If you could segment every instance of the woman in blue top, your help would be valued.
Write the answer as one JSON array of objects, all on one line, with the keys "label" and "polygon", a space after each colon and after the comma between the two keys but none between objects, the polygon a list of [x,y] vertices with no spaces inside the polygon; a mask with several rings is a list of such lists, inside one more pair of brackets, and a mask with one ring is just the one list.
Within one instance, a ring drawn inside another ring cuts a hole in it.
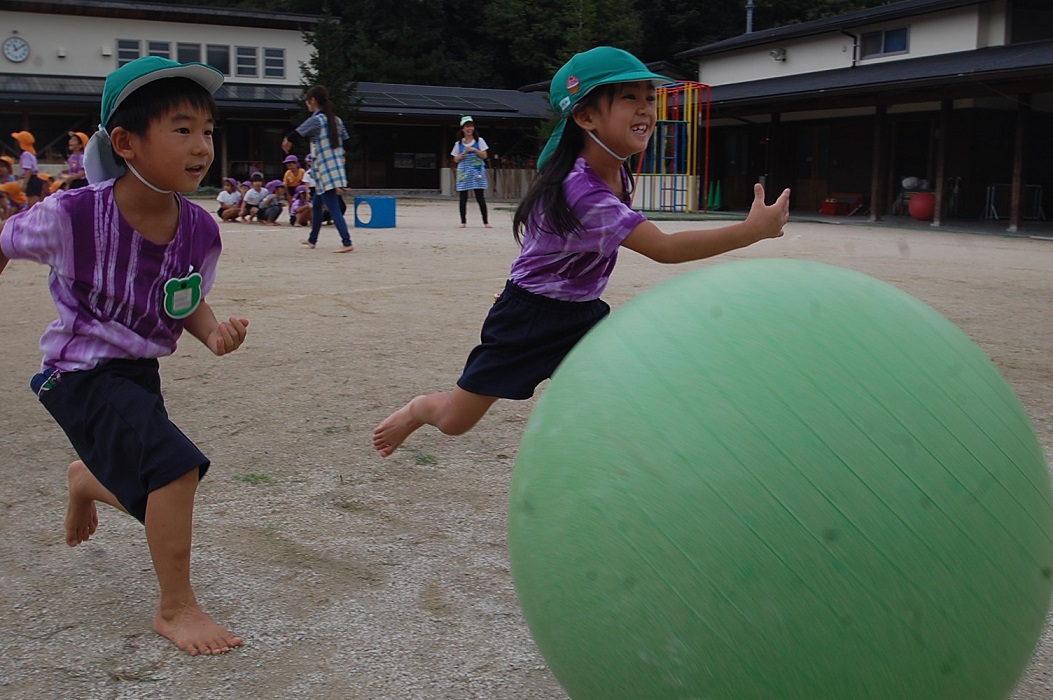
[{"label": "woman in blue top", "polygon": [[333,252],[340,253],[351,252],[354,248],[340,205],[339,189],[348,187],[343,144],[350,138],[342,121],[336,114],[327,89],[323,86],[314,86],[306,92],[305,103],[312,115],[282,140],[282,148],[288,155],[294,146],[290,139],[300,136],[310,140],[312,161],[311,173],[316,193],[312,201],[312,227],[308,239],[300,242],[310,248],[315,248],[323,218],[323,205],[329,212],[342,240],[342,246]]},{"label": "woman in blue top", "polygon": [[485,141],[475,133],[475,127],[472,116],[461,116],[461,137],[454,145],[450,155],[457,165],[456,176],[456,188],[459,194],[460,228],[466,228],[467,224],[466,217],[468,193],[474,190],[485,228],[492,228],[488,221],[488,213],[484,195],[488,187],[488,181],[485,164],[487,157],[488,146]]}]

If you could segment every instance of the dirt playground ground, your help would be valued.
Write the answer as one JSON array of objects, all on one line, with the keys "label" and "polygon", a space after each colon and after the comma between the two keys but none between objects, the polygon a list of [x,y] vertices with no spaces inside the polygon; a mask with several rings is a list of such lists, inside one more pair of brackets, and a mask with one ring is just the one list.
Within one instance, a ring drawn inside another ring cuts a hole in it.
[{"label": "dirt playground ground", "polygon": [[[370,430],[415,393],[451,387],[515,253],[508,207],[495,207],[492,230],[483,229],[473,209],[468,230],[457,229],[456,202],[399,199],[397,229],[353,230],[356,252],[334,256],[339,237],[327,226],[315,251],[298,245],[304,230],[224,223],[225,251],[209,302],[220,316],[245,315],[252,322],[245,346],[219,359],[186,334],[176,355],[161,362],[167,402],[174,419],[213,460],[198,495],[193,563],[196,588],[203,607],[246,639],[244,648],[219,657],[188,657],[150,630],[157,591],[142,528],[128,517],[100,508],[100,528],[90,542],[71,550],[64,543],[65,468],[74,456],[65,438],[26,386],[39,361],[38,337],[55,315],[42,266],[14,261],[0,278],[0,524],[0,698],[191,698],[268,700],[272,698],[557,700],[566,697],[538,654],[521,616],[509,570],[505,536],[507,493],[517,445],[534,402],[500,402],[473,433],[454,439],[423,428],[386,462],[371,450]],[[1053,242],[1021,238],[791,222],[784,237],[720,258],[791,257],[839,264],[883,279],[929,303],[961,327],[989,354],[1020,395],[1049,459],[1053,446]],[[625,251],[605,298],[615,307],[665,280],[707,263],[665,267]],[[1053,640],[1048,631],[1013,698],[1053,698]],[[669,231],[720,223],[659,222]]]}]

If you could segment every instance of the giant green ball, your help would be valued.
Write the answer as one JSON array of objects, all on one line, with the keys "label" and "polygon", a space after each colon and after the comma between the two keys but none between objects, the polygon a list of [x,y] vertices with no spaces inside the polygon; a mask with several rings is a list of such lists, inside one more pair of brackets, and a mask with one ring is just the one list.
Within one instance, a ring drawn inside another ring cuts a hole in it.
[{"label": "giant green ball", "polygon": [[923,302],[879,280],[839,267],[793,260],[756,260],[721,264],[688,273],[638,296],[597,326],[567,357],[540,399],[524,433],[513,475],[509,508],[509,545],[514,582],[529,629],[555,676],[575,700],[687,699],[770,700],[952,700],[1004,698],[1026,666],[1046,620],[1053,573],[1053,497],[1044,457],[1022,405],[987,356],[960,330]]}]

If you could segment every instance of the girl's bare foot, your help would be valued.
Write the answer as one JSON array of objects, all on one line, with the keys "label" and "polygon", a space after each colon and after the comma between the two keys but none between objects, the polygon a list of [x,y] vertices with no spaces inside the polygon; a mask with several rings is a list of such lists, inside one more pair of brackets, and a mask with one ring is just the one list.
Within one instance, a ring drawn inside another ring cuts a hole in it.
[{"label": "girl's bare foot", "polygon": [[191,656],[222,654],[242,645],[242,639],[214,621],[200,608],[196,601],[192,600],[172,615],[165,615],[160,609],[154,619],[154,628],[158,633],[167,638]]},{"label": "girl's bare foot", "polygon": [[92,488],[97,482],[84,463],[78,460],[70,464],[67,471],[68,487],[68,500],[64,523],[66,543],[72,547],[89,540],[98,527],[98,516],[94,498],[89,494],[93,492]]},{"label": "girl's bare foot", "polygon": [[300,243],[305,246],[309,248],[313,249],[317,246],[307,240],[300,240]]},{"label": "girl's bare foot", "polygon": [[347,246],[343,246],[333,251],[335,253],[346,253],[351,252],[355,249],[353,245],[349,245]]},{"label": "girl's bare foot", "polygon": [[461,223],[460,226],[460,228],[466,228],[467,226],[467,224],[465,223]]},{"label": "girl's bare foot", "polygon": [[372,442],[374,447],[382,457],[388,457],[398,448],[409,435],[422,426],[423,422],[414,419],[411,410],[411,402],[392,414],[374,429]]},{"label": "girl's bare foot", "polygon": [[483,225],[485,226],[484,227],[488,229],[492,229],[492,225],[488,223],[487,223]]}]

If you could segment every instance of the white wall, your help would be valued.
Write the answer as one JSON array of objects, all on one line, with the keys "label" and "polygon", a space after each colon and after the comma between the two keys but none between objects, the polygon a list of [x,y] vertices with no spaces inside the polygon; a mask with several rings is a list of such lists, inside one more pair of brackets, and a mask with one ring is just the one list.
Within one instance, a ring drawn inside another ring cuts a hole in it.
[{"label": "white wall", "polygon": [[[284,79],[229,76],[236,83],[288,85],[300,83],[300,62],[309,62],[311,48],[303,43],[301,31],[169,22],[0,11],[0,42],[15,32],[30,44],[30,57],[22,63],[13,63],[0,55],[0,72],[19,74],[88,77],[104,77],[117,67],[116,39],[134,39],[172,42],[172,60],[175,60],[175,42],[259,47],[285,49],[285,75]],[[262,50],[258,61],[262,75]],[[231,69],[233,74],[235,60],[232,52]]]},{"label": "white wall", "polygon": [[[715,86],[850,67],[853,60],[853,39],[836,30],[820,35],[799,38],[702,57],[699,62],[699,81]],[[853,28],[849,32],[857,37],[866,32],[909,26],[909,52],[857,61],[861,65],[971,50],[986,46],[1004,44],[1004,13],[981,12],[982,4],[927,15]],[[774,61],[768,52],[785,49],[785,61]]]}]

